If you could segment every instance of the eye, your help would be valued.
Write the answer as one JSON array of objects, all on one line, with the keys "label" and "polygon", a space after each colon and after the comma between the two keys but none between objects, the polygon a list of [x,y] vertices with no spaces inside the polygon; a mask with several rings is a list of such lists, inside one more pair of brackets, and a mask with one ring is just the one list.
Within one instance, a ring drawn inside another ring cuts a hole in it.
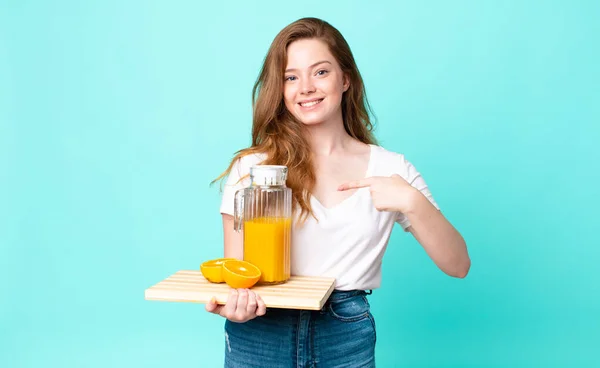
[{"label": "eye", "polygon": [[287,76],[286,78],[285,76],[285,81],[292,81],[296,80],[296,77],[294,76]]},{"label": "eye", "polygon": [[328,70],[323,69],[321,70],[320,70],[316,73],[318,76],[322,76],[328,73]]}]

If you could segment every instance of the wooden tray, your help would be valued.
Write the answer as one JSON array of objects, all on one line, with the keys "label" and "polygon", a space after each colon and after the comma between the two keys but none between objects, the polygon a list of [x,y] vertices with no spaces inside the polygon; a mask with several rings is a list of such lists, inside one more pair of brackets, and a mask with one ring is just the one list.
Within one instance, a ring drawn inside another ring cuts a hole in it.
[{"label": "wooden tray", "polygon": [[[259,294],[268,308],[281,308],[311,310],[320,310],[334,289],[335,283],[335,278],[319,277],[293,276],[285,284],[266,286],[255,285],[251,290]],[[145,300],[151,300],[177,302],[189,302],[206,303],[214,296],[218,304],[226,304],[231,288],[225,284],[217,284],[208,282],[199,270],[181,270],[145,290]]]}]

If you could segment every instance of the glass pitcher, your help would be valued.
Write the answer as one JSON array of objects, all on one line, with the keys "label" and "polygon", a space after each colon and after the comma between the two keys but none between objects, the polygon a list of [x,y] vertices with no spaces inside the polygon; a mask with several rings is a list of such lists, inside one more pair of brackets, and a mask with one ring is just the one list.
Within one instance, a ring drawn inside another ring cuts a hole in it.
[{"label": "glass pitcher", "polygon": [[239,232],[243,228],[243,259],[257,266],[261,271],[261,277],[258,284],[278,284],[285,283],[290,277],[290,262],[292,195],[290,188],[286,187],[287,167],[276,165],[257,165],[250,168],[251,185],[236,192],[234,202],[234,229]]}]

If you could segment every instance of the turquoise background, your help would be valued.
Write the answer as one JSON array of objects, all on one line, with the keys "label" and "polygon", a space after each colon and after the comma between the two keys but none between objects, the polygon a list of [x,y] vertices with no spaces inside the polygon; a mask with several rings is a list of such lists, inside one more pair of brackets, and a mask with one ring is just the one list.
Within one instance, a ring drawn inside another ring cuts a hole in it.
[{"label": "turquoise background", "polygon": [[223,319],[204,313],[203,305],[144,301],[144,289],[180,269],[197,269],[201,261],[222,255],[219,188],[208,183],[226,167],[234,151],[249,144],[251,88],[270,42],[281,28],[303,15],[327,19],[345,35],[355,55],[377,118],[377,135],[384,147],[404,153],[423,174],[442,210],[467,239],[473,269],[465,280],[448,278],[433,265],[419,245],[397,226],[384,261],[384,282],[370,299],[378,327],[377,363],[379,367],[600,367],[600,297],[598,217],[600,85],[600,4],[595,1],[497,1],[303,2],[98,1],[0,1],[0,367],[219,367],[224,353]]}]

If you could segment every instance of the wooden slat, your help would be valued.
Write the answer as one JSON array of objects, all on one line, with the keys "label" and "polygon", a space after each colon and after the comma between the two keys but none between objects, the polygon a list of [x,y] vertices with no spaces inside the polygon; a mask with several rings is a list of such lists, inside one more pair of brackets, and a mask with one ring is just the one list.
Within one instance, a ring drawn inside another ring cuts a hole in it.
[{"label": "wooden slat", "polygon": [[[276,285],[256,285],[251,289],[260,295],[268,308],[281,308],[315,310],[321,309],[334,288],[335,278],[320,277],[292,276],[287,283]],[[181,270],[145,290],[145,300],[180,302],[187,302],[206,303],[214,296],[218,304],[226,304],[231,288],[225,284],[217,284],[207,281],[199,270]]]}]

